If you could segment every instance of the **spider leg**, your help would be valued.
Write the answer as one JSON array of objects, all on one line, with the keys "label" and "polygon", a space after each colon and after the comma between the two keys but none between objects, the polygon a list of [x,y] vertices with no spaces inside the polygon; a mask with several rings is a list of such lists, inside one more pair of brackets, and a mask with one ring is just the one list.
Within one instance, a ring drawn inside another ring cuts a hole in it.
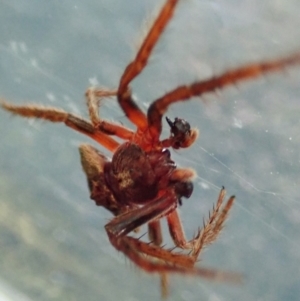
[{"label": "spider leg", "polygon": [[166,26],[172,17],[176,6],[180,0],[167,0],[153,24],[149,31],[138,52],[135,58],[126,68],[122,76],[120,81],[118,93],[122,94],[126,91],[129,84],[143,69],[147,65],[148,59],[153,49]]},{"label": "spider leg", "polygon": [[[213,280],[226,281],[226,282],[239,283],[243,278],[241,274],[239,273],[218,270],[207,268],[194,268],[195,263],[194,259],[188,255],[179,253],[164,249],[160,247],[149,244],[132,237],[126,235],[126,241],[127,239],[130,243],[133,251],[141,254],[145,254],[151,257],[159,259],[163,261],[165,265],[184,268],[181,270],[166,271],[169,272],[174,272],[186,274],[195,275]],[[161,272],[153,270],[152,272],[159,272],[161,275]]]},{"label": "spider leg", "polygon": [[131,97],[131,93],[128,87],[130,83],[144,68],[147,64],[150,55],[159,38],[164,30],[166,26],[172,17],[176,6],[179,0],[167,0],[161,10],[154,22],[141,46],[135,58],[126,68],[120,80],[118,91],[118,100],[121,107],[127,116],[138,128],[143,129],[147,128],[147,119],[144,113],[139,109],[137,105]]},{"label": "spider leg", "polygon": [[127,128],[123,126],[110,122],[105,121],[100,119],[98,111],[100,101],[101,97],[113,96],[116,95],[116,91],[104,91],[99,89],[89,88],[86,92],[86,97],[89,114],[92,123],[95,129],[97,129],[104,133],[108,135],[114,135],[122,139],[127,140],[131,140],[134,134],[134,132]]},{"label": "spider leg", "polygon": [[200,96],[206,93],[215,91],[218,89],[222,89],[227,86],[234,85],[240,82],[256,78],[268,73],[279,71],[289,66],[292,66],[296,64],[300,64],[300,53],[296,53],[286,57],[264,62],[254,63],[238,68],[227,71],[222,74],[203,81],[196,82],[190,85],[184,85],[180,86],[166,94],[152,103],[148,110],[147,118],[150,129],[150,132],[154,138],[158,139],[161,133],[162,127],[162,117],[166,112],[169,106],[174,103],[181,101],[186,101],[195,96]]},{"label": "spider leg", "polygon": [[[135,239],[131,237],[125,236],[116,240],[111,238],[111,242],[116,249],[121,252],[126,256],[133,262],[138,266],[145,271],[149,273],[157,273],[163,275],[167,273],[174,273],[202,277],[211,280],[236,283],[240,283],[242,279],[242,275],[235,273],[223,271],[216,270],[208,268],[199,267],[195,268],[186,268],[179,265],[170,264],[155,260],[151,260],[151,258],[145,257],[141,250],[136,246],[144,244],[142,245],[146,248],[146,244]],[[156,249],[158,252],[163,249]],[[172,255],[172,252],[169,252],[169,255]]]},{"label": "spider leg", "polygon": [[[190,256],[175,253],[171,251],[165,250],[158,246],[151,244],[147,244],[135,238],[126,235],[136,228],[148,222],[156,220],[167,215],[175,209],[177,205],[177,199],[172,190],[168,190],[158,198],[142,207],[134,209],[121,215],[117,216],[105,226],[110,242],[117,250],[121,252],[142,269],[150,273],[158,273],[162,275],[169,273],[177,273],[191,275],[196,275],[215,280],[237,282],[241,281],[241,275],[235,273],[218,271],[210,269],[200,268],[193,268],[195,261]],[[146,254],[157,259],[161,259],[160,261],[154,260],[143,255]]]},{"label": "spider leg", "polygon": [[235,198],[234,196],[231,196],[226,203],[222,206],[225,195],[225,191],[224,186],[220,192],[216,207],[214,207],[212,213],[211,213],[207,222],[204,222],[203,228],[199,229],[198,233],[195,238],[191,241],[194,245],[192,255],[195,261],[197,260],[200,253],[203,248],[204,247],[214,242],[223,228],[226,220],[234,202]]},{"label": "spider leg", "polygon": [[188,242],[186,238],[179,215],[178,211],[176,210],[175,210],[167,216],[167,220],[170,234],[173,241],[176,247],[178,247],[182,249],[193,249],[193,242]]},{"label": "spider leg", "polygon": [[88,88],[85,94],[88,109],[90,118],[92,124],[96,126],[99,123],[100,119],[98,110],[99,108],[101,99],[107,97],[116,96],[117,92],[115,91],[99,89],[100,88],[89,87],[91,88]]},{"label": "spider leg", "polygon": [[186,240],[182,225],[177,211],[175,210],[168,215],[167,218],[169,229],[170,234],[176,246],[183,249],[190,249],[193,251],[190,255],[193,259],[194,262],[196,262],[202,249],[206,246],[214,242],[220,233],[223,228],[224,223],[233,204],[235,198],[234,196],[230,197],[226,204],[221,208],[223,204],[224,198],[226,193],[224,187],[220,191],[217,203],[209,217],[208,221],[204,223],[203,228],[199,230],[196,236],[192,240],[188,241]]},{"label": "spider leg", "polygon": [[161,225],[159,220],[155,220],[148,223],[148,235],[149,239],[153,244],[158,246],[161,245],[163,240],[162,237]]},{"label": "spider leg", "polygon": [[19,115],[26,118],[32,118],[43,119],[54,123],[59,122],[63,122],[67,126],[79,132],[88,136],[96,141],[102,145],[110,151],[114,151],[119,145],[114,139],[102,132],[95,129],[93,125],[87,121],[82,118],[75,115],[69,113],[61,109],[50,107],[46,107],[35,105],[29,105],[21,106],[13,105],[1,100],[0,104],[2,108],[10,112],[15,115]]},{"label": "spider leg", "polygon": [[[148,234],[150,242],[156,246],[160,246],[161,245],[163,240],[162,238],[162,234],[160,220],[155,220],[149,223],[148,224]],[[160,276],[160,285],[162,294],[162,298],[166,298],[169,294],[169,290],[168,277],[166,273],[162,273]]]},{"label": "spider leg", "polygon": [[173,211],[177,206],[177,197],[172,189],[168,189],[162,194],[157,198],[141,207],[139,207],[123,214],[117,216],[105,226],[108,236],[114,240],[116,240],[134,230],[134,229],[152,221],[157,220]]}]

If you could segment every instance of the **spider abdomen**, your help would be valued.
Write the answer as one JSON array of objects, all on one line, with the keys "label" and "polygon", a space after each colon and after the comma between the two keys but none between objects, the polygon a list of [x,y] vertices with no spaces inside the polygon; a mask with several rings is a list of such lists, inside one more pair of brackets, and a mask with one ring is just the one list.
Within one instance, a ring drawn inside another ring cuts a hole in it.
[{"label": "spider abdomen", "polygon": [[106,176],[107,185],[112,189],[117,200],[124,204],[143,204],[155,198],[160,190],[170,186],[170,177],[172,173],[176,168],[175,163],[170,158],[170,152],[167,150],[162,150],[146,152],[139,146],[134,143],[128,142],[123,144],[118,148],[113,157],[111,162],[106,164],[104,173]]}]

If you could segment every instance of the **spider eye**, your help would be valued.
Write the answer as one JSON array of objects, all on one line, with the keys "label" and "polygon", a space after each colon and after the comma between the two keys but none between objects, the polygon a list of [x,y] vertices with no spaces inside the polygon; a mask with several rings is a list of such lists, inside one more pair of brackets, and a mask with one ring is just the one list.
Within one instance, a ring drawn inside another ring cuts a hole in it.
[{"label": "spider eye", "polygon": [[174,140],[173,147],[173,148],[177,149],[184,146],[186,142],[190,137],[191,132],[191,128],[189,123],[183,119],[175,117],[175,119],[173,123],[168,117],[166,117],[166,121],[167,121],[171,129],[171,134]]}]

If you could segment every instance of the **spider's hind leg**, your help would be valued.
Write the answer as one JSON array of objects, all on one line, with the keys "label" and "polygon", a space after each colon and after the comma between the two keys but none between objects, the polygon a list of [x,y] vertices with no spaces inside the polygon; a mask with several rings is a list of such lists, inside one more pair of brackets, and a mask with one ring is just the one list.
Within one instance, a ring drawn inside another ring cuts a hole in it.
[{"label": "spider's hind leg", "polygon": [[176,246],[183,249],[189,249],[193,251],[189,255],[192,259],[194,263],[198,260],[199,255],[204,247],[214,242],[220,233],[223,228],[229,212],[232,207],[235,197],[231,196],[225,204],[223,203],[226,193],[224,188],[222,188],[219,194],[218,200],[211,213],[207,221],[203,223],[203,228],[199,229],[197,233],[194,238],[189,241],[186,240],[183,228],[177,211],[175,210],[167,216],[168,225],[170,234]]},{"label": "spider's hind leg", "polygon": [[21,116],[25,118],[33,118],[46,120],[55,123],[65,123],[65,125],[83,134],[88,136],[96,141],[102,145],[110,151],[114,151],[119,145],[115,140],[104,133],[96,130],[93,124],[82,118],[73,114],[67,112],[61,109],[53,107],[47,107],[39,105],[26,105],[20,106],[11,104],[3,100],[0,100],[0,106],[4,109],[12,113],[12,114]]},{"label": "spider's hind leg", "polygon": [[203,228],[199,230],[195,238],[191,242],[194,246],[191,255],[195,261],[197,261],[201,251],[205,247],[211,244],[215,241],[222,230],[224,226],[224,223],[228,217],[230,211],[232,207],[235,200],[235,196],[230,197],[224,205],[224,201],[225,196],[226,192],[223,186],[220,192],[216,206],[213,207],[213,211],[211,212],[207,221],[203,223]]},{"label": "spider's hind leg", "polygon": [[[160,247],[162,243],[163,239],[162,238],[162,233],[160,220],[155,220],[153,221],[148,223],[148,233],[149,239],[153,245]],[[160,275],[160,282],[162,298],[166,298],[169,294],[169,289],[168,276],[167,274],[162,272]]]}]

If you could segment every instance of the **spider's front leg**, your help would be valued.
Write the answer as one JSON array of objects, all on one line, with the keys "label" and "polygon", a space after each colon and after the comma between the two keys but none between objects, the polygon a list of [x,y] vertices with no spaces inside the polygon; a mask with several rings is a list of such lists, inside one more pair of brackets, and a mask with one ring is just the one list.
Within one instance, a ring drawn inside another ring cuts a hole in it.
[{"label": "spider's front leg", "polygon": [[161,10],[159,14],[153,23],[137,54],[135,58],[126,68],[121,78],[119,86],[118,93],[122,94],[127,91],[128,86],[131,81],[142,71],[147,64],[150,55],[159,38],[164,30],[166,26],[172,17],[177,4],[178,4],[179,0],[167,0]]},{"label": "spider's front leg", "polygon": [[159,219],[173,211],[177,206],[178,199],[173,190],[172,189],[168,189],[160,196],[140,207],[116,217],[110,222],[105,226],[108,236],[112,239],[113,245],[118,245],[118,240],[132,231],[137,228],[149,222]]},{"label": "spider's front leg", "polygon": [[[200,97],[202,94],[213,92],[218,89],[222,89],[228,86],[236,85],[237,83],[261,77],[266,74],[281,71],[285,68],[300,64],[300,51],[289,56],[277,59],[249,64],[235,69],[229,70],[217,76],[215,76],[206,80],[193,83],[189,85],[182,85],[164,95],[152,103],[148,110],[147,117],[148,119],[149,129],[152,134],[154,139],[158,139],[162,130],[162,117],[167,111],[169,106],[180,101],[186,101],[196,96]],[[172,137],[163,141],[167,145],[172,145]],[[172,132],[172,126],[168,120],[170,126]],[[176,127],[176,119],[174,124]],[[179,123],[180,128],[182,127]]]},{"label": "spider's front leg", "polygon": [[168,23],[172,17],[177,4],[178,4],[179,0],[166,0],[166,1],[157,17],[154,21],[137,54],[133,61],[127,66],[120,80],[118,91],[118,100],[121,107],[131,122],[137,126],[140,130],[146,130],[148,125],[146,116],[137,105],[133,99],[131,93],[129,86],[130,82],[136,77],[140,74],[147,64],[150,56],[158,40]]}]

